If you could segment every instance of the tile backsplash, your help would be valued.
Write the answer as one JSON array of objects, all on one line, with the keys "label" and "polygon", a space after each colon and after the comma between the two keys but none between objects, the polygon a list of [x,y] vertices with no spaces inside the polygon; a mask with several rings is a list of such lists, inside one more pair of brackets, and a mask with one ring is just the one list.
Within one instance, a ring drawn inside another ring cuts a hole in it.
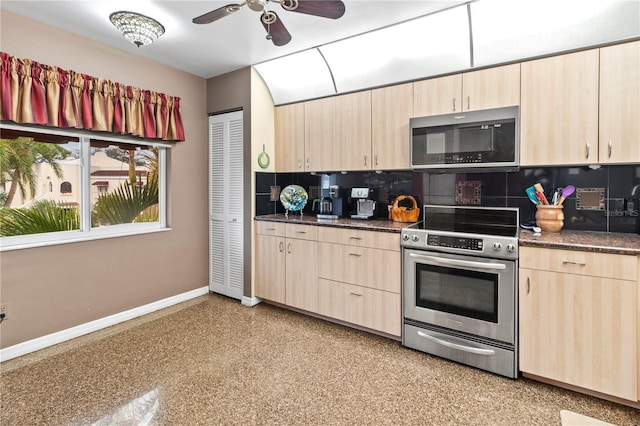
[{"label": "tile backsplash", "polygon": [[[379,217],[387,217],[386,205],[392,203],[398,195],[413,195],[419,204],[472,205],[519,208],[521,222],[533,222],[536,208],[526,195],[525,188],[539,183],[544,187],[547,198],[551,199],[556,188],[572,184],[577,190],[564,201],[565,224],[563,229],[632,233],[640,233],[640,164],[604,166],[594,169],[587,167],[557,167],[523,168],[517,171],[496,171],[465,173],[430,173],[417,171],[351,172],[345,173],[256,173],[256,215],[279,213],[285,213],[280,201],[271,201],[273,187],[283,188],[290,184],[298,184],[308,191],[319,192],[320,197],[329,195],[329,185],[339,185],[341,196],[348,200],[351,187],[367,187],[371,189],[371,198],[378,202]],[[311,214],[312,200],[308,201],[303,213]]]}]

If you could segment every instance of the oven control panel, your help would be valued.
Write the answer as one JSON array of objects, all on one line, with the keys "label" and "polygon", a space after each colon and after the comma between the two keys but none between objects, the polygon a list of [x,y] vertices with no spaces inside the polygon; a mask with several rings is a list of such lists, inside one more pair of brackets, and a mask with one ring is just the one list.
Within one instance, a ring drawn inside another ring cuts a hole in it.
[{"label": "oven control panel", "polygon": [[482,239],[474,238],[468,238],[449,236],[437,235],[429,234],[427,238],[427,246],[443,247],[460,249],[483,252],[484,247],[484,243]]},{"label": "oven control panel", "polygon": [[400,245],[404,248],[440,252],[463,254],[467,254],[481,257],[501,259],[518,259],[519,254],[517,238],[494,236],[478,234],[468,234],[448,232],[436,232],[408,227],[401,231]]}]

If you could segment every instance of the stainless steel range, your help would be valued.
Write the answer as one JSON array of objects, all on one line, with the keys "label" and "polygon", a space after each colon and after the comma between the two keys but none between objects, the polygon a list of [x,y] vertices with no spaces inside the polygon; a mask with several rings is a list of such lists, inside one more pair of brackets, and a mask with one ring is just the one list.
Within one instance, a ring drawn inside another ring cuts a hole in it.
[{"label": "stainless steel range", "polygon": [[518,373],[517,296],[518,249],[518,233],[519,213],[517,208],[497,208],[424,205],[423,221],[403,229],[401,235],[403,263],[403,324],[402,341],[405,346],[515,379]]}]

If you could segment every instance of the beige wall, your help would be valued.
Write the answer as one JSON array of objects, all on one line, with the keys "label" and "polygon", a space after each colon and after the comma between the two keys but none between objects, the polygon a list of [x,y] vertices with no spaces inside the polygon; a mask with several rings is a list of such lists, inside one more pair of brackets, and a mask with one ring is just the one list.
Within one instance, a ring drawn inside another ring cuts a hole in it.
[{"label": "beige wall", "polygon": [[3,303],[10,303],[10,318],[1,325],[0,347],[4,348],[97,319],[208,285],[207,116],[206,80],[201,78],[23,18],[3,10],[0,19],[1,49],[9,54],[121,82],[125,84],[166,93],[181,98],[181,109],[187,141],[174,145],[170,159],[171,177],[169,198],[171,231],[151,234],[4,252],[0,253],[0,297]]}]

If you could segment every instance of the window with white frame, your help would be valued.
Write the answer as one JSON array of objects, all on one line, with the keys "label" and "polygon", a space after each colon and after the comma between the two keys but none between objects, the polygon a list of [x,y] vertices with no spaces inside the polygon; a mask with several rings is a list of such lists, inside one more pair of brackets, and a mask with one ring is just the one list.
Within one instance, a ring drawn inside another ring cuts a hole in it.
[{"label": "window with white frame", "polygon": [[84,133],[68,132],[2,124],[0,139],[0,248],[4,250],[156,231],[166,229],[166,152],[170,145],[124,138],[114,138]]}]

